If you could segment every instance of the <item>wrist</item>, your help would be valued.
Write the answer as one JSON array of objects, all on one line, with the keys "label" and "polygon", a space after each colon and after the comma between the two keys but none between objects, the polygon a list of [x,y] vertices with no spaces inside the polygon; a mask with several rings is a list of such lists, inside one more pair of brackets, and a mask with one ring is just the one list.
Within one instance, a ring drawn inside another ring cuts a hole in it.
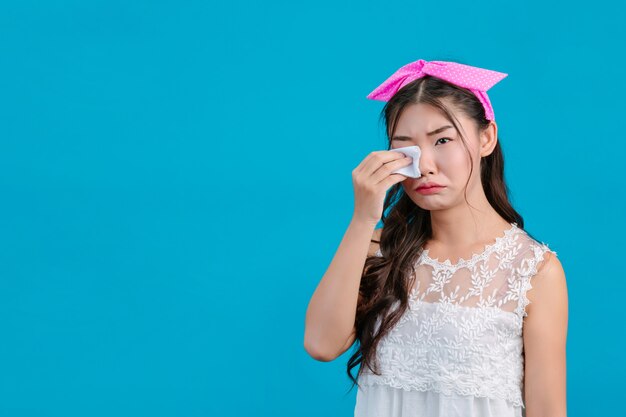
[{"label": "wrist", "polygon": [[356,216],[353,216],[350,223],[355,227],[368,229],[372,231],[375,229],[378,222],[377,220],[367,219],[363,219]]}]

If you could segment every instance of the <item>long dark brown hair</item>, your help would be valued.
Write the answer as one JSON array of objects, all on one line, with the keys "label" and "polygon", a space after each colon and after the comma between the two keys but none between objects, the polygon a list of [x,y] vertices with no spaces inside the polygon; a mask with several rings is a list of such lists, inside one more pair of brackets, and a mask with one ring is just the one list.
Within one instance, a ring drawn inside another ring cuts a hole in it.
[{"label": "long dark brown hair", "polygon": [[[347,365],[347,373],[352,382],[350,390],[354,387],[365,366],[380,376],[375,353],[379,342],[396,324],[408,307],[409,292],[414,280],[413,267],[425,242],[432,238],[430,211],[420,208],[405,193],[400,182],[389,189],[385,198],[382,216],[383,230],[379,241],[371,240],[379,244],[382,257],[370,256],[366,259],[361,280],[355,321],[356,333],[356,351],[350,358]],[[384,117],[389,150],[398,119],[406,106],[421,103],[429,104],[440,110],[456,129],[471,159],[471,155],[459,121],[442,100],[443,98],[475,123],[477,133],[484,131],[490,123],[486,118],[483,106],[470,90],[451,84],[441,79],[427,75],[404,86],[386,103],[381,113],[381,121]],[[511,206],[504,177],[504,159],[498,136],[497,144],[491,154],[481,158],[480,167],[481,182],[489,203],[509,223],[515,222],[519,228],[524,229],[523,217]],[[352,374],[351,369],[361,364],[356,379]],[[468,204],[466,187],[465,200]]]}]

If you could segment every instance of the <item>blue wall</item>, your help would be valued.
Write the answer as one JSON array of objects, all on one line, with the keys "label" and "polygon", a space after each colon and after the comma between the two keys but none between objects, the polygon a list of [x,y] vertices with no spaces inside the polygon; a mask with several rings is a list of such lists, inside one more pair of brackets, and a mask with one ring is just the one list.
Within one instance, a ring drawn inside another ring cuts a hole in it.
[{"label": "blue wall", "polygon": [[364,99],[369,92],[400,66],[417,59],[458,61],[510,74],[490,91],[506,159],[506,175],[516,209],[524,216],[528,230],[557,251],[567,274],[570,302],[568,349],[568,416],[610,416],[621,410],[624,333],[614,331],[623,328],[624,172],[625,137],[623,127],[624,7],[618,3],[468,2],[316,2],[86,1],[21,1],[0,3],[0,416],[349,416],[353,412],[356,389],[344,396],[350,385],[344,370],[349,353],[330,363],[315,362],[303,349],[304,319],[309,298],[326,269],[349,222],[353,206],[351,171],[370,151],[385,148],[385,137],[377,119],[382,103]]}]

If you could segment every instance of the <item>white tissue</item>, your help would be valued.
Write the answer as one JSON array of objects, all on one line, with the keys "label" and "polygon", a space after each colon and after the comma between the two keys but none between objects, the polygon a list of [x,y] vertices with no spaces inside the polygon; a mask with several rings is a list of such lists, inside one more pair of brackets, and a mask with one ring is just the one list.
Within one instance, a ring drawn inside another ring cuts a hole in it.
[{"label": "white tissue", "polygon": [[392,172],[408,176],[406,177],[417,178],[421,177],[421,173],[419,167],[419,162],[421,151],[418,146],[409,146],[405,147],[392,149],[389,150],[392,151],[399,152],[413,158],[412,164],[403,167]]}]

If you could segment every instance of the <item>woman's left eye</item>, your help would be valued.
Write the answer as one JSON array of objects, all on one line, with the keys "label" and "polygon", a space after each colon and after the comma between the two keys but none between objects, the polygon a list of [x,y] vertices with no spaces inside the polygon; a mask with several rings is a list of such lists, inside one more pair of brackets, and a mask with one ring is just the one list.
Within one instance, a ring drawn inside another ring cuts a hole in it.
[{"label": "woman's left eye", "polygon": [[437,144],[440,140],[447,140],[451,141],[453,139],[447,138],[441,138],[437,140]]}]

